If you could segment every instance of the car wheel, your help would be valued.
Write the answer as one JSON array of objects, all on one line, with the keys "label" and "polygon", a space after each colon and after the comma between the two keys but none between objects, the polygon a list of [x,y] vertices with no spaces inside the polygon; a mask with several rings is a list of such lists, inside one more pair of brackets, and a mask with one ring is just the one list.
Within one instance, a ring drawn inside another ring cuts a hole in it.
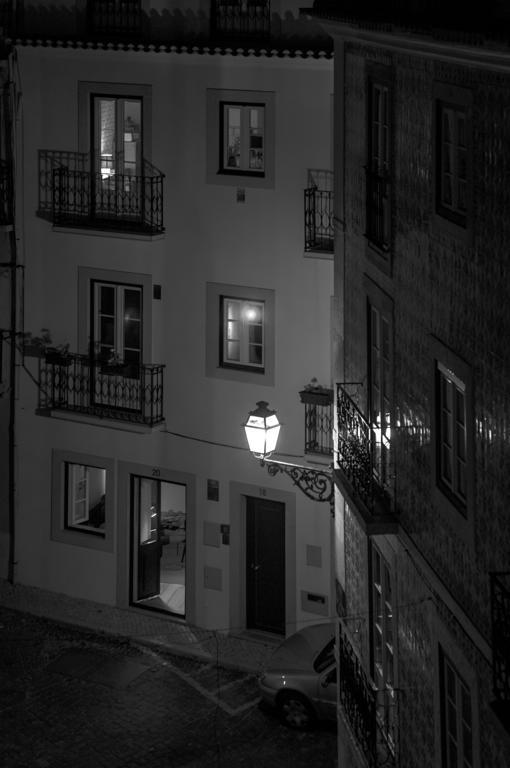
[{"label": "car wheel", "polygon": [[296,692],[286,692],[280,695],[277,704],[278,711],[281,719],[284,724],[292,728],[299,729],[305,729],[310,727],[315,719],[315,714],[308,700],[303,696]]}]

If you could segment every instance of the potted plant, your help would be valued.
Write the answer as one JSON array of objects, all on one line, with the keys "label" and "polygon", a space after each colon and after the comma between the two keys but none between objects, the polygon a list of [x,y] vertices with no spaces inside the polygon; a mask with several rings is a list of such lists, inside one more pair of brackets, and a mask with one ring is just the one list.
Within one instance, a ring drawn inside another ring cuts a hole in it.
[{"label": "potted plant", "polygon": [[52,343],[51,334],[47,328],[42,328],[39,336],[34,335],[30,332],[25,332],[21,334],[21,346],[24,356],[43,357],[45,354],[47,349]]},{"label": "potted plant", "polygon": [[319,384],[316,378],[312,378],[311,382],[305,386],[303,390],[299,392],[300,398],[302,403],[307,404],[323,406],[329,406],[333,401],[333,390]]},{"label": "potted plant", "polygon": [[54,346],[50,346],[46,349],[45,358],[47,363],[55,365],[67,366],[71,365],[72,357],[69,352],[69,343]]}]

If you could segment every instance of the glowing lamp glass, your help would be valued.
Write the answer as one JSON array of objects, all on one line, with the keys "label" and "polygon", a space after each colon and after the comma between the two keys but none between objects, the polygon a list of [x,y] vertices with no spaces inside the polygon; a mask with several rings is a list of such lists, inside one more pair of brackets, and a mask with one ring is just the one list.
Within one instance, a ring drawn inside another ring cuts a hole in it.
[{"label": "glowing lamp glass", "polygon": [[280,424],[275,412],[268,409],[266,402],[262,401],[257,404],[258,408],[250,412],[244,426],[250,451],[258,458],[267,458],[275,451],[280,429]]}]

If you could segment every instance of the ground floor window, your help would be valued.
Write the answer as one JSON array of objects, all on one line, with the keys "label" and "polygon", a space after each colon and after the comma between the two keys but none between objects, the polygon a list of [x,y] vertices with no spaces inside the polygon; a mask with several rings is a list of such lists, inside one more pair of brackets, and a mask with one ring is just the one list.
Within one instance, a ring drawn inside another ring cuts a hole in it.
[{"label": "ground floor window", "polygon": [[80,531],[104,536],[105,522],[106,492],[106,470],[103,468],[74,463],[65,462],[65,482],[66,486],[65,497],[66,501],[65,508],[65,527]]}]

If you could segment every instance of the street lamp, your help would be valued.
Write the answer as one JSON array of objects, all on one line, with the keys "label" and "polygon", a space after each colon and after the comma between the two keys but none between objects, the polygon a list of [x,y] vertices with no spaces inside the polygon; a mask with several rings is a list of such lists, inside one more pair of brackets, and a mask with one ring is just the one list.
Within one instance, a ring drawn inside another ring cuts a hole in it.
[{"label": "street lamp", "polygon": [[264,401],[258,401],[256,410],[250,411],[244,426],[249,447],[254,456],[260,460],[260,464],[267,467],[269,475],[274,476],[280,472],[288,475],[306,496],[315,501],[329,502],[333,514],[333,487],[331,470],[320,470],[295,464],[269,459],[275,450],[281,426],[274,410],[268,409],[268,403]]}]

